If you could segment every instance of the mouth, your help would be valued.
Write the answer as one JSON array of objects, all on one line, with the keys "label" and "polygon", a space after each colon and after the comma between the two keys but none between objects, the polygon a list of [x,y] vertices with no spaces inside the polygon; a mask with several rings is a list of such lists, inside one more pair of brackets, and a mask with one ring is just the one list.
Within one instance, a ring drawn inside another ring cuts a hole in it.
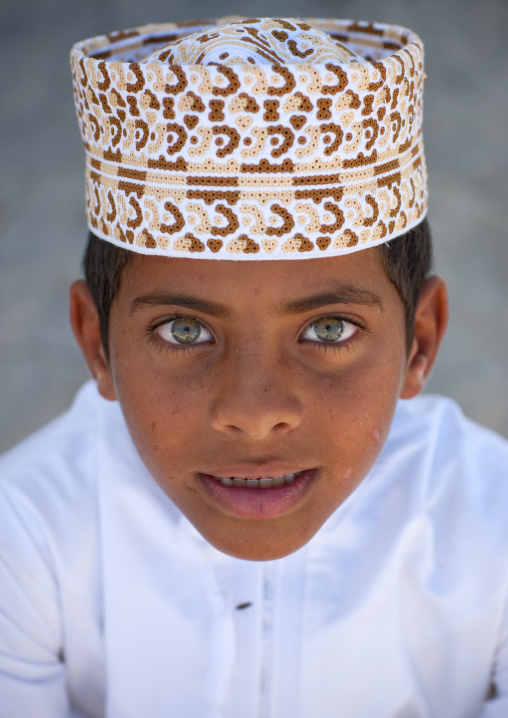
[{"label": "mouth", "polygon": [[256,476],[252,474],[242,476],[232,475],[228,476],[200,473],[197,478],[202,482],[212,501],[228,513],[241,518],[273,518],[289,512],[302,502],[310,487],[317,477],[318,470],[315,468],[281,474]]}]

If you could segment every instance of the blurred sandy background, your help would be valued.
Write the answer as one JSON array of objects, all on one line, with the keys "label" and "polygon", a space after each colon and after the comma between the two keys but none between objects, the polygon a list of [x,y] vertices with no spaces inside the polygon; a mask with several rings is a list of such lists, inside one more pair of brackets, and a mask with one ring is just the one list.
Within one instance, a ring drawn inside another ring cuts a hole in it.
[{"label": "blurred sandy background", "polygon": [[65,408],[88,375],[67,323],[67,295],[69,283],[77,276],[86,233],[84,214],[83,154],[74,113],[68,55],[73,42],[98,34],[148,23],[236,14],[251,16],[275,15],[353,18],[403,24],[416,31],[425,40],[427,78],[424,128],[430,177],[431,219],[436,247],[437,269],[449,283],[452,315],[451,326],[428,390],[447,394],[459,401],[468,415],[508,436],[508,42],[508,2],[504,0],[334,0],[322,0],[198,1],[172,2],[157,0],[0,0],[0,299],[0,451],[7,448]]}]

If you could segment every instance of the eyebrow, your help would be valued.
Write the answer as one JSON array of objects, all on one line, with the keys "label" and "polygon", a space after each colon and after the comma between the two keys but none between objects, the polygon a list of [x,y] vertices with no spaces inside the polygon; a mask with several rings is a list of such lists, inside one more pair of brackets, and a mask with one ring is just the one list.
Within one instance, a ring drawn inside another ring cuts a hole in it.
[{"label": "eyebrow", "polygon": [[288,314],[301,313],[329,305],[335,304],[375,306],[382,311],[384,309],[381,297],[377,294],[369,290],[359,288],[349,285],[340,285],[312,296],[282,305],[277,312],[281,314]]},{"label": "eyebrow", "polygon": [[[348,285],[339,286],[303,299],[281,305],[276,310],[276,314],[284,315],[301,313],[329,305],[337,304],[377,306],[382,312],[383,304],[380,296],[371,291]],[[202,312],[218,318],[226,319],[232,316],[230,311],[222,304],[178,293],[174,294],[156,290],[136,298],[131,303],[130,310],[131,314],[146,307],[163,306],[180,306],[185,308]]]},{"label": "eyebrow", "polygon": [[131,314],[140,309],[157,306],[180,306],[185,308],[202,312],[218,318],[229,318],[231,314],[228,309],[221,304],[178,293],[174,294],[156,290],[155,291],[142,295],[136,298],[131,302],[130,311]]}]

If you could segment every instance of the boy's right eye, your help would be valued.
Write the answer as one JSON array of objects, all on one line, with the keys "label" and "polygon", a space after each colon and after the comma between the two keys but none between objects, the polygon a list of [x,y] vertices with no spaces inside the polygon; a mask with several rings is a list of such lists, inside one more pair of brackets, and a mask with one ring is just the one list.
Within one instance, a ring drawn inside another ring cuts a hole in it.
[{"label": "boy's right eye", "polygon": [[182,345],[199,344],[213,340],[211,332],[202,324],[198,320],[191,318],[176,318],[160,325],[156,328],[156,332],[162,340],[170,344]]}]

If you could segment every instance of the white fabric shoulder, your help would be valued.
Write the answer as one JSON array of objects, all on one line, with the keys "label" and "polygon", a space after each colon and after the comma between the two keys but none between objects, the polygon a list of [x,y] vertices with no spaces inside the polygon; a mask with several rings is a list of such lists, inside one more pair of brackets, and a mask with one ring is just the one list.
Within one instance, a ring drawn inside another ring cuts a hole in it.
[{"label": "white fabric shoulder", "polygon": [[[496,433],[468,419],[454,401],[440,396],[425,395],[408,401],[399,402],[389,439],[385,448],[389,458],[393,459],[406,451],[412,453],[414,459],[421,457],[416,475],[425,478],[424,487],[427,502],[431,502],[441,492],[453,494],[460,489],[463,498],[455,506],[453,514],[457,514],[462,507],[464,517],[476,516],[478,520],[486,520],[491,527],[498,522],[498,530],[505,533],[507,529],[502,501],[508,498],[508,442]],[[460,496],[454,495],[454,501],[460,500]]]},{"label": "white fabric shoulder", "polygon": [[[68,654],[73,652],[72,632],[66,636],[68,625],[81,625],[83,630],[90,632],[89,650],[100,652],[99,637],[93,635],[100,620],[101,605],[99,571],[98,525],[95,481],[97,408],[100,401],[93,383],[88,383],[79,392],[70,410],[0,458],[0,581],[2,597],[0,607],[0,672],[1,718],[36,716],[40,718],[62,718],[69,716],[69,695],[82,696],[89,718],[102,715],[102,680],[100,671],[94,676],[83,674],[81,687],[72,686],[75,676],[66,676],[63,646]],[[84,662],[91,666],[94,657],[87,656]],[[65,600],[70,591],[74,601]]]},{"label": "white fabric shoulder", "polygon": [[407,520],[410,516],[430,519],[435,539],[460,553],[466,551],[468,555],[465,565],[456,566],[456,570],[475,571],[486,561],[485,569],[492,561],[499,561],[499,569],[503,569],[504,585],[508,587],[508,522],[507,518],[508,494],[508,442],[492,431],[466,418],[457,404],[449,399],[432,395],[399,402],[389,439],[374,470],[377,474],[390,467],[390,471],[384,471],[385,479],[404,494],[408,510]]},{"label": "white fabric shoulder", "polygon": [[[487,664],[490,650],[490,688],[485,692],[496,694],[475,714],[472,703],[464,699],[468,694],[465,686],[457,687],[457,702],[464,700],[463,715],[478,715],[482,718],[503,718],[508,715],[508,442],[494,432],[467,419],[452,400],[435,396],[424,396],[413,400],[400,402],[387,448],[387,463],[399,463],[398,480],[403,481],[406,500],[414,505],[413,520],[406,523],[406,531],[414,530],[414,550],[424,552],[426,543],[432,563],[427,562],[420,583],[435,594],[437,602],[455,594],[453,608],[454,618],[443,630],[450,630],[455,622],[457,633],[464,637],[470,632],[470,639],[463,643],[463,657],[459,659],[470,663],[471,687],[482,673],[478,666]],[[474,623],[483,627],[475,638]],[[413,621],[422,618],[415,613]]]}]

